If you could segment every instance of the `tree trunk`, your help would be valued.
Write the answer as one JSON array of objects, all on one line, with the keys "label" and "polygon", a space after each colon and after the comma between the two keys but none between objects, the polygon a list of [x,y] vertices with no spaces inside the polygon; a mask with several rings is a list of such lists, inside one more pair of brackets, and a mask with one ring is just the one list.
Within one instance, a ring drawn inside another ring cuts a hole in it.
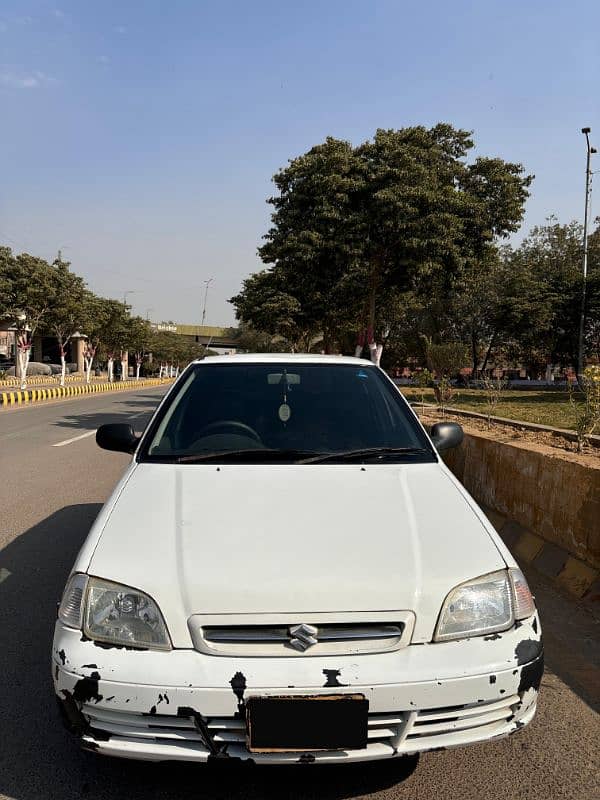
[{"label": "tree trunk", "polygon": [[374,275],[371,281],[369,300],[369,309],[367,335],[367,342],[369,349],[370,357],[372,362],[379,366],[383,349],[383,344],[377,344],[375,337],[376,296],[376,278]]},{"label": "tree trunk", "polygon": [[62,350],[60,355],[61,361],[61,373],[60,386],[63,387],[65,386],[66,368],[66,361],[65,356]]},{"label": "tree trunk", "polygon": [[472,379],[476,380],[478,376],[478,358],[477,337],[473,329],[471,332],[471,339],[472,361]]},{"label": "tree trunk", "polygon": [[112,356],[109,356],[107,360],[108,381],[112,383],[114,378],[113,375],[113,368],[114,360]]},{"label": "tree trunk", "polygon": [[492,334],[486,353],[481,369],[483,373],[486,368],[492,349],[496,336],[496,330]]},{"label": "tree trunk", "polygon": [[27,348],[18,352],[18,359],[21,382],[20,388],[22,390],[26,389],[27,385],[27,371],[30,355],[30,350],[31,349]]},{"label": "tree trunk", "polygon": [[139,380],[140,374],[140,370],[141,364],[140,362],[136,362],[136,380]]},{"label": "tree trunk", "polygon": [[86,377],[86,383],[90,385],[91,379],[91,372],[93,360],[93,357],[84,356],[85,367]]}]

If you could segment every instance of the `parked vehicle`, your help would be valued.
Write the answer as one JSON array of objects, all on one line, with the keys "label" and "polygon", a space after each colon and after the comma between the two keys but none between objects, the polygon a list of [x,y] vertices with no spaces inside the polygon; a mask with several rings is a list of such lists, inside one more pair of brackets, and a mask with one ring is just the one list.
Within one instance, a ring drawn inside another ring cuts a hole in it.
[{"label": "parked vehicle", "polygon": [[543,667],[541,627],[531,593],[516,563],[478,506],[445,466],[438,452],[461,443],[462,429],[454,423],[438,423],[429,437],[391,379],[370,362],[352,358],[288,354],[214,357],[190,364],[165,397],[140,439],[129,425],[103,425],[96,433],[100,447],[134,454],[132,462],[98,517],[74,564],[59,609],[52,654],[54,684],[64,722],[86,748],[102,754],[142,759],[204,761],[237,757],[263,763],[356,761],[385,758],[500,738],[518,731],[533,719]]}]

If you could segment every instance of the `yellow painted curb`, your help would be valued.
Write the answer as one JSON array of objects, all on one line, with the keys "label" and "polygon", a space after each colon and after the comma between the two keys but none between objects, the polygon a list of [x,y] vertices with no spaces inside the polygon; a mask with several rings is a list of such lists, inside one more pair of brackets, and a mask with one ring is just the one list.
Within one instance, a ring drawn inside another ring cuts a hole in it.
[{"label": "yellow painted curb", "polygon": [[28,404],[42,401],[100,392],[122,391],[163,385],[172,383],[174,379],[164,379],[130,380],[116,383],[88,384],[77,386],[60,387],[43,389],[20,390],[7,392],[0,392],[0,408],[12,405]]}]

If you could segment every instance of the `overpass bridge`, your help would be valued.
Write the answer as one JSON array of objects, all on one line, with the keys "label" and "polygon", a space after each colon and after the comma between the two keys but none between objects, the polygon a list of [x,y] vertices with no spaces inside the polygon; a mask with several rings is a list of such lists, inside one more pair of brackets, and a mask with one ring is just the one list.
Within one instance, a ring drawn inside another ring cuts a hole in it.
[{"label": "overpass bridge", "polygon": [[207,346],[227,348],[227,347],[234,348],[238,346],[234,337],[236,328],[231,328],[173,323],[151,323],[151,327],[155,330],[173,333],[177,335],[185,337],[193,342]]}]

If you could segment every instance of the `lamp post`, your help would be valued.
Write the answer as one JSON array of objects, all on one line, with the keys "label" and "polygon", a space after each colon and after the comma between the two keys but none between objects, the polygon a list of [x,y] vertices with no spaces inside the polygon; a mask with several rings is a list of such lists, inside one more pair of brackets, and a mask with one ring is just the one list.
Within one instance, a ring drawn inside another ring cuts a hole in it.
[{"label": "lamp post", "polygon": [[578,363],[577,374],[578,382],[581,382],[585,364],[585,322],[587,279],[588,241],[588,230],[589,204],[591,192],[591,155],[597,152],[595,148],[590,145],[589,136],[591,129],[590,127],[585,127],[580,130],[586,137],[587,154],[586,161],[585,202],[583,240],[583,268],[579,336],[578,349]]},{"label": "lamp post", "polygon": [[123,293],[123,303],[127,308],[127,297],[128,295],[136,292],[136,290],[128,290]]},{"label": "lamp post", "polygon": [[204,281],[205,287],[204,299],[201,324],[203,326],[205,321],[206,311],[207,296],[208,292],[208,288],[210,284],[214,280],[212,277]]}]

